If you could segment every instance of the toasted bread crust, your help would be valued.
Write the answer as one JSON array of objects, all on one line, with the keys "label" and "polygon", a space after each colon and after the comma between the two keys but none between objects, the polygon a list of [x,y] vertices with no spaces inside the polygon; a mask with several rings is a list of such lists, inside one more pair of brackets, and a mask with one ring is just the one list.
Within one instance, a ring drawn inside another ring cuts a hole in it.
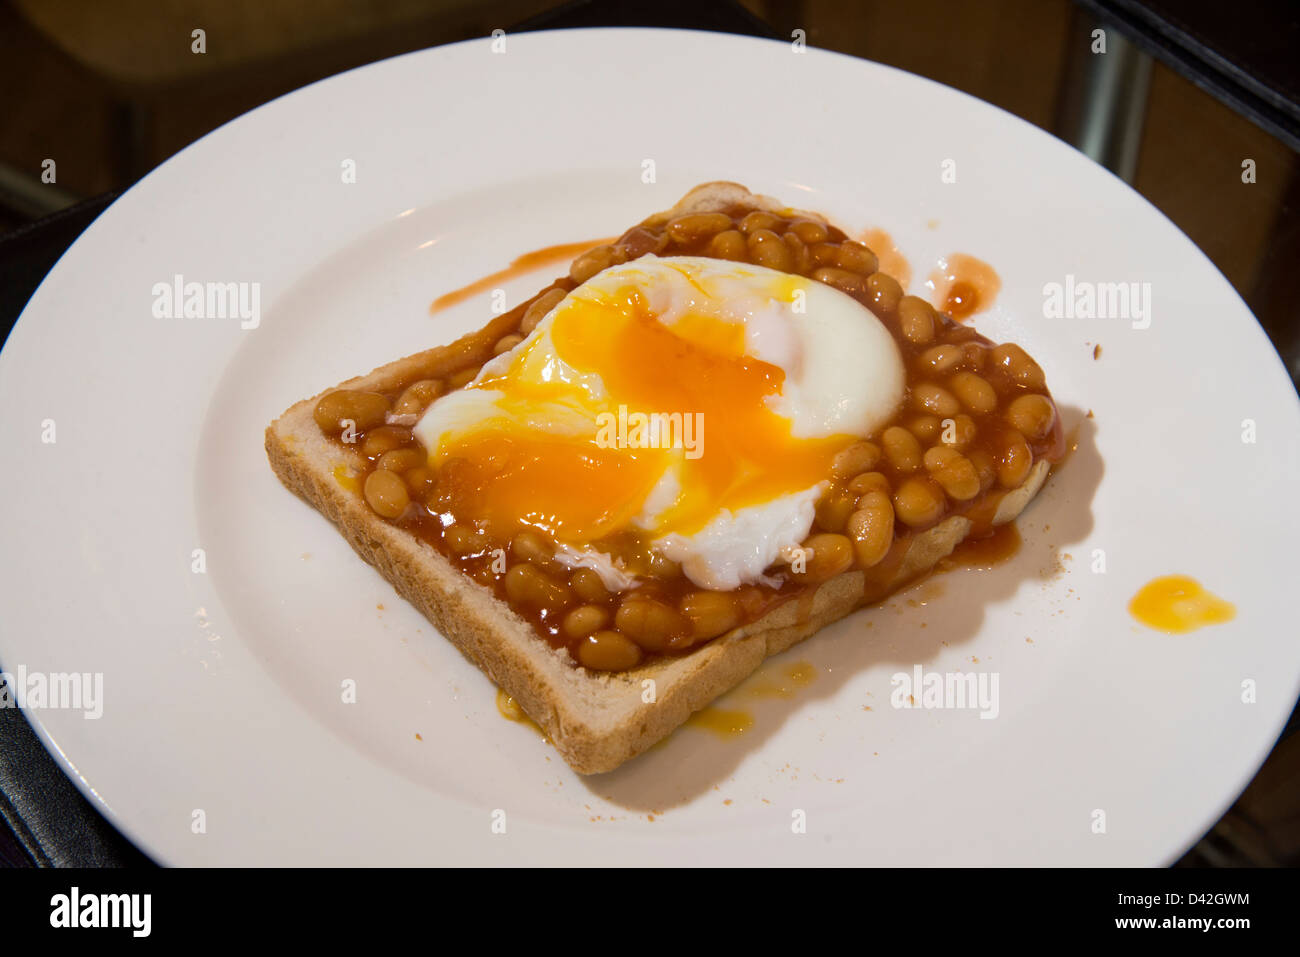
[{"label": "toasted bread crust", "polygon": [[[659,658],[625,673],[595,673],[574,664],[565,652],[554,650],[488,588],[464,575],[429,544],[375,515],[358,491],[336,477],[336,469],[358,469],[365,463],[359,453],[327,438],[314,422],[313,411],[320,396],[337,388],[389,391],[418,378],[433,378],[490,356],[490,343],[511,329],[512,316],[507,314],[452,344],[408,356],[293,405],[266,429],[265,446],[272,468],[284,484],[335,524],[360,556],[372,565],[544,730],[567,763],[580,774],[606,773],[649,748],[702,708],[749,676],[768,656],[780,653],[858,607],[865,587],[862,571],[848,571],[822,584],[811,599],[779,605],[759,619],[716,638],[681,657]],[[917,535],[890,582],[891,590],[930,570],[969,534],[971,521],[956,515]],[[683,212],[723,209],[738,204],[785,211],[776,200],[754,195],[738,184],[718,182],[695,187],[672,209],[646,219],[654,225]],[[996,525],[1015,519],[1047,479],[1048,462],[1036,462],[1023,486],[1004,495],[993,520]],[[654,680],[654,702],[642,702],[646,679]]]}]

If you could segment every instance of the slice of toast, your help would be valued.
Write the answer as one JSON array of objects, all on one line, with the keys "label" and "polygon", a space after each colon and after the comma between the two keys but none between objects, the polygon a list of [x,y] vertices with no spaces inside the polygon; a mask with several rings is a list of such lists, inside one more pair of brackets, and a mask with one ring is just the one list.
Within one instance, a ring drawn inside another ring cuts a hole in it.
[{"label": "slice of toast", "polygon": [[[651,747],[719,696],[739,684],[769,656],[782,652],[863,604],[866,583],[864,572],[852,569],[822,583],[811,597],[779,604],[762,616],[678,657],[655,657],[629,672],[593,672],[576,665],[566,651],[554,649],[489,588],[469,578],[429,543],[376,515],[365,502],[355,476],[367,464],[360,452],[325,436],[312,415],[319,397],[338,388],[390,392],[418,379],[438,378],[490,359],[494,342],[517,328],[524,304],[454,343],[403,358],[293,405],[267,428],[264,441],[270,464],[283,483],[336,525],[350,544],[540,726],[572,769],[584,775],[609,771]],[[892,566],[887,578],[873,580],[868,598],[875,600],[930,570],[968,536],[974,524],[969,518],[955,515],[913,536],[910,548]],[[792,213],[775,199],[754,195],[738,184],[718,182],[696,187],[671,209],[647,218],[642,225],[660,225],[681,214],[744,207]],[[991,518],[992,525],[1014,520],[1037,493],[1048,475],[1049,461],[1038,460],[1020,486],[1004,493]],[[654,681],[653,703],[643,701],[647,678]],[[824,223],[818,213],[799,214]]]}]

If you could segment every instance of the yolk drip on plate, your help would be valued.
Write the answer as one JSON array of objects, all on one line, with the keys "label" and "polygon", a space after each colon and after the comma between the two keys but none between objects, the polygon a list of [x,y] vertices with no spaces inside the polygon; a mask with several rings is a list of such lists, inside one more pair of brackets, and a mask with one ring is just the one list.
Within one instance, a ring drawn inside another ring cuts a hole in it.
[{"label": "yolk drip on plate", "polygon": [[1181,575],[1171,575],[1158,578],[1143,586],[1130,602],[1129,612],[1141,623],[1158,630],[1175,633],[1188,632],[1204,626],[1223,623],[1232,620],[1237,612],[1234,605],[1210,593],[1197,580]]}]

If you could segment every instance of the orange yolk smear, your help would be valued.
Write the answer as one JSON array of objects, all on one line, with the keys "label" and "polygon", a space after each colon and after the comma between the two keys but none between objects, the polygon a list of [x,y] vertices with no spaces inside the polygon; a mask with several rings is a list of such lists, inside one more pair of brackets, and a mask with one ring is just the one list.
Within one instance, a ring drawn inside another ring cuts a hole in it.
[{"label": "orange yolk smear", "polygon": [[[657,519],[653,534],[697,532],[723,509],[735,510],[808,489],[827,478],[834,455],[857,439],[849,435],[804,440],[792,436],[791,423],[768,407],[767,398],[781,394],[784,370],[743,353],[745,325],[693,311],[682,316],[671,328],[656,320],[637,289],[629,287],[615,296],[585,295],[555,314],[550,331],[557,357],[579,372],[598,374],[606,389],[599,411],[615,417],[622,405],[628,414],[680,414],[682,423],[691,416],[699,457],[686,456],[682,449],[601,447],[596,437],[565,437],[510,422],[477,430],[440,448],[440,456],[457,458],[457,499],[489,522],[523,522],[544,528],[561,541],[586,544],[628,528],[671,463],[679,463],[680,495]],[[527,355],[518,355],[507,372],[470,386],[502,390],[513,408],[527,408],[530,400],[565,402],[591,410],[591,401],[570,383],[521,381],[517,374]]]},{"label": "orange yolk smear", "polygon": [[625,527],[640,511],[640,504],[656,483],[662,468],[662,451],[604,449],[591,442],[543,433],[480,431],[467,438],[451,451],[452,459],[444,460],[443,479],[457,509],[499,528],[511,529],[522,523],[543,528],[565,542],[592,542]]},{"label": "orange yolk smear", "polygon": [[1184,575],[1169,575],[1154,580],[1143,586],[1130,602],[1129,609],[1134,618],[1151,628],[1171,633],[1185,633],[1208,625],[1219,624],[1232,620],[1236,613],[1235,606],[1209,592],[1196,580]]}]

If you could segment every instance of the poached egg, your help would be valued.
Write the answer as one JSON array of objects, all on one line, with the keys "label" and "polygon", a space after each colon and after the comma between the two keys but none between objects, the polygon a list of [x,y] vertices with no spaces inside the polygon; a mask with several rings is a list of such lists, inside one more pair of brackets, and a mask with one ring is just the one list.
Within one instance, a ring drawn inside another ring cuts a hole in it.
[{"label": "poached egg", "polygon": [[835,454],[886,424],[902,401],[906,382],[902,359],[891,333],[855,299],[821,282],[748,264],[706,258],[649,256],[606,269],[573,290],[516,347],[489,361],[466,387],[434,401],[414,428],[433,464],[453,481],[458,511],[509,532],[533,525],[557,542],[556,560],[571,567],[593,568],[613,591],[635,587],[639,568],[626,559],[630,549],[671,559],[700,587],[725,590],[764,580],[764,571],[808,536]]}]

